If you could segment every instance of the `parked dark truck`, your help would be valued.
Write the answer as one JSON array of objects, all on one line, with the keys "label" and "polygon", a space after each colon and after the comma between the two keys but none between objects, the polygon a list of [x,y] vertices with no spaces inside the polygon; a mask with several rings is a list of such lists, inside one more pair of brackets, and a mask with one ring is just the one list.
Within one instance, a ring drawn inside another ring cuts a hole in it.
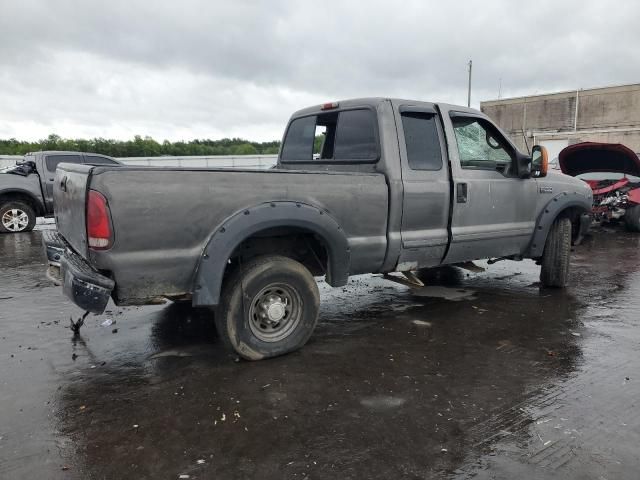
[{"label": "parked dark truck", "polygon": [[53,216],[53,186],[56,168],[60,163],[120,165],[117,161],[105,156],[91,153],[54,151],[43,151],[28,154],[14,166],[0,170],[0,233],[14,233],[32,231],[35,225],[37,216]]},{"label": "parked dark truck", "polygon": [[[324,275],[329,286],[343,286],[353,274],[402,272],[413,279],[426,269],[484,259],[534,259],[542,265],[540,279],[545,286],[562,287],[567,283],[571,243],[588,223],[592,199],[590,188],[580,180],[547,171],[546,150],[534,146],[533,157],[520,153],[501,131],[481,112],[462,107],[405,100],[374,98],[329,103],[295,112],[286,128],[277,168],[270,170],[242,170],[60,165],[55,184],[56,217],[59,233],[48,237],[49,252],[64,249],[60,270],[64,293],[85,310],[102,313],[110,297],[119,305],[151,304],[168,299],[189,299],[194,306],[217,307],[214,317],[221,337],[243,358],[255,360],[287,353],[304,345],[317,325],[319,294],[314,277]],[[57,275],[54,258],[51,274]]]}]

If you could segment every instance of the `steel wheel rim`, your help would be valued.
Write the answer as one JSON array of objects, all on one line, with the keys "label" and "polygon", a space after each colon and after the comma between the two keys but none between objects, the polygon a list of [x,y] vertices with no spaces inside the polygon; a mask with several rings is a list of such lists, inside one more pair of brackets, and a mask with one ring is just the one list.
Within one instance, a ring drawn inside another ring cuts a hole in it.
[{"label": "steel wheel rim", "polygon": [[302,310],[302,300],[300,294],[291,286],[283,284],[272,284],[262,289],[258,294],[253,297],[249,311],[249,326],[252,333],[260,340],[266,342],[278,342],[291,335],[300,322]]},{"label": "steel wheel rim", "polygon": [[29,218],[27,214],[22,209],[16,208],[7,210],[2,217],[2,224],[5,229],[12,232],[20,232],[26,229],[29,223]]}]

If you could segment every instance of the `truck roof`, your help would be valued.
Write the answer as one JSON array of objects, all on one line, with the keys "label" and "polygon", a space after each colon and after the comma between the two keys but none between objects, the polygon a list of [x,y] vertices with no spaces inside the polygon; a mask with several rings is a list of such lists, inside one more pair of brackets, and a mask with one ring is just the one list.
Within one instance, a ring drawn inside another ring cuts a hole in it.
[{"label": "truck roof", "polygon": [[328,103],[337,103],[341,107],[368,106],[376,108],[381,102],[390,101],[409,104],[414,103],[436,103],[458,111],[484,115],[479,110],[470,108],[465,106],[447,104],[440,102],[431,102],[427,100],[405,99],[389,97],[365,97],[361,98],[345,99],[312,106],[301,109],[293,113],[291,117],[296,117],[303,116],[323,111],[322,107]]}]

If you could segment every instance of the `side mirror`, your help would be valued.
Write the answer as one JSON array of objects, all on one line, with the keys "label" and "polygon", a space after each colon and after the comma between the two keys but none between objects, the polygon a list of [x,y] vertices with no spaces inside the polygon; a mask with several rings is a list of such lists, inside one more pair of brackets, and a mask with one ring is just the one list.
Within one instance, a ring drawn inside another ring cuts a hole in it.
[{"label": "side mirror", "polygon": [[547,149],[544,146],[536,145],[532,148],[531,163],[531,176],[535,178],[541,178],[546,176],[548,171],[548,163],[549,165]]}]

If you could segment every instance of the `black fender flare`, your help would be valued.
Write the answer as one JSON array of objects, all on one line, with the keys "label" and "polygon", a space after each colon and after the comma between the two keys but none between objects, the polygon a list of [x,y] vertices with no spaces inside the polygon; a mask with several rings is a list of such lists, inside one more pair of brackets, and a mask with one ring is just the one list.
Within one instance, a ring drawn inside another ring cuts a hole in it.
[{"label": "black fender flare", "polygon": [[535,228],[526,256],[530,258],[538,258],[542,256],[547,237],[552,225],[559,216],[565,211],[572,208],[576,208],[584,212],[589,212],[591,208],[591,204],[585,196],[576,192],[562,192],[550,200],[542,210],[537,220]]},{"label": "black fender flare", "polygon": [[30,191],[22,189],[12,188],[7,189],[3,189],[0,193],[0,206],[1,206],[3,197],[7,196],[16,195],[23,196],[29,198],[35,210],[36,215],[41,215],[46,213],[46,208],[42,200],[36,196]]},{"label": "black fender flare", "polygon": [[328,265],[326,282],[333,286],[342,286],[347,283],[351,256],[349,244],[344,232],[336,220],[325,210],[301,202],[280,201],[264,203],[245,209],[234,214],[219,225],[210,237],[202,253],[196,270],[193,288],[193,306],[211,306],[219,304],[224,274],[230,257],[241,242],[257,232],[274,227],[298,227],[313,232],[323,239],[328,251]]}]

